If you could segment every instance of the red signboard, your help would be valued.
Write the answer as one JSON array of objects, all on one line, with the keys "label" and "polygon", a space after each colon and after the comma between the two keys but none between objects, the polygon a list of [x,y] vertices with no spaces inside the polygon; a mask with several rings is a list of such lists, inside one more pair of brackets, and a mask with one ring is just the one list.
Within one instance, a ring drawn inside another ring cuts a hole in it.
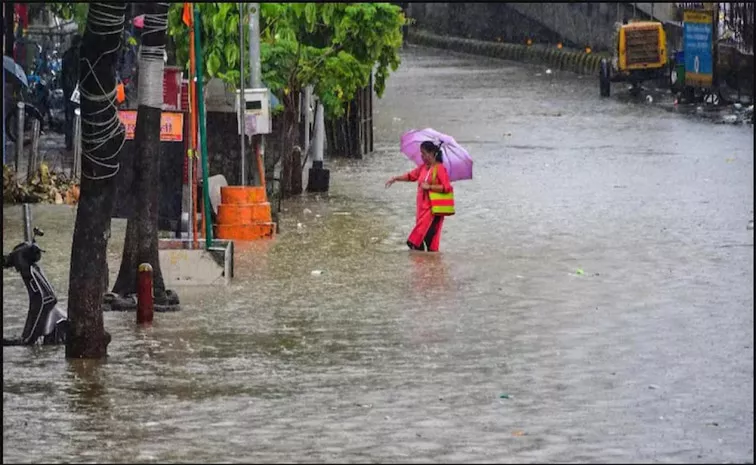
[{"label": "red signboard", "polygon": [[163,102],[165,110],[181,110],[180,90],[181,76],[181,69],[177,67],[170,67],[166,66],[164,69],[163,90]]},{"label": "red signboard", "polygon": [[18,24],[20,29],[27,29],[29,25],[28,18],[28,6],[24,3],[16,3],[14,8],[14,12],[17,16],[16,20]]},{"label": "red signboard", "polygon": [[[161,116],[160,138],[161,142],[181,142],[185,139],[183,137],[184,129],[184,117],[183,113],[171,112],[163,112]],[[125,127],[126,133],[126,140],[133,140],[135,136],[137,114],[137,110],[119,110],[118,115]]]},{"label": "red signboard", "polygon": [[189,111],[189,89],[188,80],[184,79],[181,84],[181,95],[180,99],[181,103],[181,110],[185,111]]}]

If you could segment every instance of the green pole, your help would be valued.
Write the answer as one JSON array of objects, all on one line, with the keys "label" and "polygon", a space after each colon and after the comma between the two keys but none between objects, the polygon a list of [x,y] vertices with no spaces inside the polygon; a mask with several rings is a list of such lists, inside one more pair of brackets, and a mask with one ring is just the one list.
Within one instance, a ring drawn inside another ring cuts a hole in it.
[{"label": "green pole", "polygon": [[206,138],[206,126],[205,109],[203,91],[203,64],[202,60],[200,16],[199,8],[195,5],[193,9],[194,13],[195,56],[197,83],[198,119],[201,153],[204,211],[203,219],[205,224],[206,235],[206,248],[210,249],[212,242],[211,208],[209,192],[208,171],[209,171]]}]

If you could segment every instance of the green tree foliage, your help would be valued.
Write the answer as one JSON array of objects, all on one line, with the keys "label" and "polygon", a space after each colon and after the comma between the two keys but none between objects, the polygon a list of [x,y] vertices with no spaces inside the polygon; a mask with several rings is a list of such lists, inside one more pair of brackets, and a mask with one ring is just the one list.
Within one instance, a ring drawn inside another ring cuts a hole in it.
[{"label": "green tree foliage", "polygon": [[[282,97],[297,93],[307,85],[314,85],[316,93],[323,103],[329,118],[343,115],[344,104],[353,98],[357,90],[368,84],[371,70],[375,69],[375,90],[378,96],[382,95],[388,75],[397,68],[400,62],[398,55],[402,42],[401,28],[405,21],[401,8],[388,3],[261,3],[261,40],[260,49],[263,80],[274,93]],[[239,12],[237,3],[195,3],[194,7],[199,9],[202,20],[204,77],[217,77],[235,88],[239,85]],[[187,65],[189,54],[189,37],[187,28],[182,21],[183,4],[172,4],[169,14],[169,33],[175,42],[177,59],[180,65]],[[244,26],[244,40],[246,44],[249,28]],[[247,22],[246,10],[242,21]]]}]

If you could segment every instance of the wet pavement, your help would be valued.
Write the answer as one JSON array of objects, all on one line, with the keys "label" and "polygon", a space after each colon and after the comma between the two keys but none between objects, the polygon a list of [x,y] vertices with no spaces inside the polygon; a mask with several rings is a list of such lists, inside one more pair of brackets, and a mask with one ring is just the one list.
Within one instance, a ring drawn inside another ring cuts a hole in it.
[{"label": "wet pavement", "polygon": [[[376,100],[376,152],[364,160],[329,161],[332,193],[289,201],[279,238],[237,249],[235,279],[229,289],[179,289],[183,312],[157,315],[152,329],[135,329],[133,313],[106,313],[106,327],[113,336],[107,363],[65,362],[63,348],[7,348],[3,350],[3,461],[144,462],[191,461],[368,462],[753,462],[753,231],[746,228],[753,217],[753,127],[719,125],[622,98],[599,99],[595,80],[557,72],[546,76],[536,67],[409,47],[382,100]],[[398,150],[398,137],[407,129],[427,127],[453,134],[475,158],[475,180],[456,183],[457,215],[445,222],[440,254],[408,253],[403,246],[414,219],[414,186],[400,183],[385,191],[385,179],[412,168]],[[43,264],[57,290],[66,290],[74,210],[65,206],[35,206],[35,223],[46,231]],[[14,274],[3,272],[3,332],[6,338],[21,331],[26,295]],[[22,236],[20,207],[5,207],[2,248],[7,251]],[[114,219],[110,268],[113,283],[126,224]]]}]

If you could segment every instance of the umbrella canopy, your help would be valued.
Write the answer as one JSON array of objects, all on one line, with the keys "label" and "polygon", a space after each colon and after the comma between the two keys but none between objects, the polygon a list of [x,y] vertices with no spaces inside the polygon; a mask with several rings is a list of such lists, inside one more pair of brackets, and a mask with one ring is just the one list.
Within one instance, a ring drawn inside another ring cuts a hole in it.
[{"label": "umbrella canopy", "polygon": [[12,58],[8,56],[4,56],[4,70],[8,72],[15,77],[26,87],[28,87],[28,80],[26,74],[21,66],[15,62]]},{"label": "umbrella canopy", "polygon": [[467,180],[472,179],[472,174],[473,162],[468,152],[455,141],[453,137],[441,133],[430,128],[419,130],[411,130],[407,132],[401,137],[400,144],[401,150],[407,157],[418,165],[423,164],[420,147],[423,141],[431,141],[436,145],[440,145],[443,156],[443,163],[449,175],[451,181]]}]

